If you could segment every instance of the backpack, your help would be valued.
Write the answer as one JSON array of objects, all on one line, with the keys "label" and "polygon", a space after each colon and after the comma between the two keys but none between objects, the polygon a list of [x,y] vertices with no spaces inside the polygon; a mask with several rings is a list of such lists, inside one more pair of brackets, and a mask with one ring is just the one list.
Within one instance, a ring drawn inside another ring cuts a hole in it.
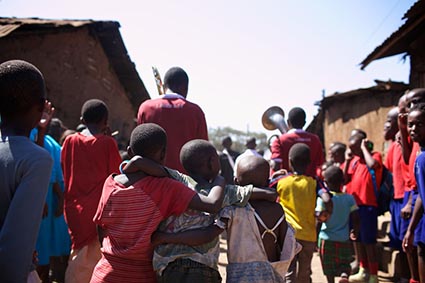
[{"label": "backpack", "polygon": [[378,191],[377,187],[376,178],[374,170],[368,167],[370,173],[372,177],[373,184],[378,207],[377,208],[378,212],[378,216],[385,214],[385,212],[389,211],[390,207],[390,201],[393,199],[394,195],[393,177],[391,172],[383,165],[382,177],[382,181]]}]

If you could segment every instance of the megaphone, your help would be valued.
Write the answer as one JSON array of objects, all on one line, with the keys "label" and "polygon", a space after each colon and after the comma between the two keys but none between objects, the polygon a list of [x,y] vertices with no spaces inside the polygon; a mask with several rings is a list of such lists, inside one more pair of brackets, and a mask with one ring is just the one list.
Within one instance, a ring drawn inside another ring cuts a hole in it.
[{"label": "megaphone", "polygon": [[262,116],[262,123],[264,127],[268,130],[272,130],[279,129],[279,130],[282,134],[287,132],[288,131],[288,127],[285,120],[285,116],[284,112],[280,107],[276,106],[272,106],[265,111]]}]

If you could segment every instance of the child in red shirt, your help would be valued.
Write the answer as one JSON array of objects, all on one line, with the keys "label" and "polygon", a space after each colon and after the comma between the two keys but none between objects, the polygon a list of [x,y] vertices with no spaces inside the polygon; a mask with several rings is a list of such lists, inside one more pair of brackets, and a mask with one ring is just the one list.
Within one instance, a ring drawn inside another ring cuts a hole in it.
[{"label": "child in red shirt", "polygon": [[72,244],[72,249],[65,277],[67,282],[71,283],[75,282],[82,283],[89,282],[94,266],[101,257],[100,246],[97,236],[96,226],[93,221],[102,191],[103,184],[109,175],[114,172],[118,172],[121,161],[116,141],[112,137],[105,134],[108,128],[108,108],[102,100],[92,99],[85,102],[81,110],[82,122],[88,127],[81,132],[68,136],[64,142],[61,157],[65,187],[64,202],[64,215],[69,228]]}]

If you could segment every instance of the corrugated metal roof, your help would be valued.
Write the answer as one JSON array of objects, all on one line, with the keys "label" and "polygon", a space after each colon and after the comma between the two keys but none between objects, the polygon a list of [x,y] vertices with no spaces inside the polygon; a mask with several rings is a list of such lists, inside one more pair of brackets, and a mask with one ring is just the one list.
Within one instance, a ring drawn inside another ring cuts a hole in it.
[{"label": "corrugated metal roof", "polygon": [[396,31],[371,53],[360,63],[362,71],[369,64],[373,61],[379,59],[403,53],[408,52],[408,48],[411,42],[417,38],[419,34],[423,34],[425,29],[425,1],[418,0],[404,15],[402,19],[406,19],[406,22]]},{"label": "corrugated metal roof", "polygon": [[12,32],[20,26],[19,24],[8,24],[4,25],[0,25],[0,37],[6,36],[10,33]]},{"label": "corrugated metal roof", "polygon": [[41,31],[49,31],[56,32],[61,29],[78,28],[85,26],[89,28],[91,32],[95,33],[101,44],[109,61],[117,76],[126,91],[133,106],[136,112],[141,102],[150,98],[150,97],[136,69],[127,52],[126,48],[119,31],[120,23],[113,21],[74,20],[51,20],[35,18],[0,18],[0,38],[14,35],[23,32],[38,33]]},{"label": "corrugated metal roof", "polygon": [[342,93],[335,93],[331,95],[325,97],[321,100],[319,105],[322,107],[326,107],[329,103],[337,100],[341,100],[348,99],[354,96],[361,95],[373,95],[379,93],[387,92],[392,91],[403,92],[407,90],[409,86],[402,82],[385,81],[375,80],[376,85],[368,88],[361,88]]}]

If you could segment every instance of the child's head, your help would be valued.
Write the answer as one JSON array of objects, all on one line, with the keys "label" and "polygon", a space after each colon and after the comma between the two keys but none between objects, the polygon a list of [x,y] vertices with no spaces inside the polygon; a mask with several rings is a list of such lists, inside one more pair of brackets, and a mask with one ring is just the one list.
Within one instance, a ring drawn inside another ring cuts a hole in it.
[{"label": "child's head", "polygon": [[0,64],[0,113],[2,125],[10,125],[19,123],[19,127],[23,127],[28,131],[35,127],[41,118],[44,107],[46,96],[44,79],[40,71],[34,66],[27,62],[19,60],[12,60]]},{"label": "child's head", "polygon": [[331,162],[336,163],[342,164],[345,160],[345,156],[346,148],[347,146],[343,143],[339,142],[335,142],[331,144],[329,148],[329,155]]},{"label": "child's head", "polygon": [[407,122],[407,125],[409,134],[413,141],[418,142],[421,147],[425,147],[425,103],[418,103],[420,104],[415,104],[409,111]]},{"label": "child's head", "polygon": [[406,93],[406,97],[409,109],[413,108],[416,104],[423,103],[425,103],[425,88],[417,88],[411,90]]},{"label": "child's head", "polygon": [[364,135],[360,133],[356,133],[356,134],[350,136],[349,141],[349,147],[352,154],[356,156],[363,156],[363,154],[361,148],[361,144],[363,139],[365,139],[365,137]]},{"label": "child's head", "polygon": [[306,115],[305,111],[301,108],[299,107],[295,107],[290,110],[288,114],[288,125],[292,128],[298,129],[302,129],[304,126],[306,122]]},{"label": "child's head", "polygon": [[161,164],[163,164],[165,160],[167,138],[165,130],[158,125],[153,123],[146,123],[137,126],[132,132],[130,138],[128,150],[128,153],[130,157],[137,155],[148,158]]},{"label": "child's head", "polygon": [[82,107],[81,112],[81,118],[82,122],[86,125],[92,125],[107,126],[108,114],[109,113],[108,108],[105,103],[101,100],[97,99],[90,99],[85,102]]},{"label": "child's head", "polygon": [[263,158],[256,156],[246,156],[241,159],[238,164],[236,170],[236,174],[235,183],[242,186],[246,185],[251,184],[257,187],[267,187],[268,183],[270,168],[269,163]]},{"label": "child's head", "polygon": [[245,145],[247,149],[250,149],[255,150],[256,146],[257,146],[256,142],[256,138],[254,137],[252,137],[247,140]]},{"label": "child's head", "polygon": [[289,159],[290,165],[293,171],[299,174],[304,174],[311,161],[310,154],[310,149],[308,145],[301,143],[296,143],[290,148],[289,153]]},{"label": "child's head", "polygon": [[387,140],[395,140],[395,137],[398,131],[398,119],[399,109],[398,107],[393,107],[387,114],[387,116],[386,120],[384,124],[384,139]]},{"label": "child's head", "polygon": [[340,192],[341,190],[341,186],[343,185],[344,181],[344,177],[343,172],[339,167],[335,166],[330,166],[323,172],[324,180],[331,191]]},{"label": "child's head", "polygon": [[183,166],[186,170],[190,176],[199,176],[208,181],[212,180],[218,175],[220,168],[219,158],[216,150],[212,144],[208,141],[199,139],[195,139],[188,142],[183,146],[180,152],[180,160]]},{"label": "child's head", "polygon": [[230,149],[232,145],[232,140],[230,136],[227,136],[223,138],[222,141],[222,145],[224,149]]},{"label": "child's head", "polygon": [[178,67],[173,67],[167,71],[164,77],[164,86],[167,90],[168,89],[185,97],[187,96],[189,79],[187,74],[182,68]]}]

